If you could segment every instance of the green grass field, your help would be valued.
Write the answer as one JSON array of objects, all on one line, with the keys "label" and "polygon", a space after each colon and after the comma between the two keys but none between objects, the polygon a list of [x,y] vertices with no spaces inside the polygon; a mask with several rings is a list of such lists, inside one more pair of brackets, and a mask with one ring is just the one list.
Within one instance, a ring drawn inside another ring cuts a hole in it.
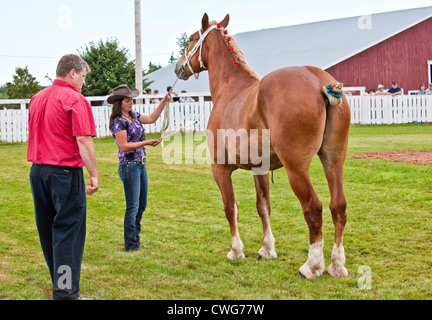
[{"label": "green grass field", "polygon": [[[432,150],[432,125],[413,125],[351,126],[349,148],[345,169],[345,191],[348,204],[348,219],[344,237],[346,266],[350,274],[347,278],[335,279],[324,273],[319,279],[305,280],[297,277],[298,269],[307,260],[308,246],[308,231],[299,203],[290,188],[285,171],[281,169],[274,171],[274,183],[270,187],[272,211],[271,220],[278,258],[271,261],[256,260],[256,256],[262,244],[262,225],[255,208],[255,192],[251,172],[238,170],[233,174],[234,186],[240,213],[239,230],[245,249],[246,259],[231,262],[226,256],[230,249],[230,234],[219,191],[212,177],[209,164],[167,164],[163,160],[161,147],[148,148],[149,202],[143,218],[142,243],[141,252],[123,252],[123,229],[124,201],[123,188],[117,172],[117,148],[112,138],[95,139],[100,179],[100,190],[88,199],[87,220],[87,235],[81,277],[81,294],[98,300],[113,299],[187,299],[261,299],[364,299],[369,300],[432,299],[432,259],[431,250],[432,228],[432,167],[399,162],[354,159],[353,155],[362,152]],[[28,177],[30,166],[26,161],[26,144],[11,144],[1,143],[0,151],[0,299],[51,299],[50,277],[41,251],[34,217],[32,197]],[[324,253],[327,267],[330,263],[334,229],[329,208],[329,193],[320,161],[315,157],[310,170],[313,184],[323,204]],[[371,272],[368,282],[370,290],[359,285],[364,277],[363,268],[368,268]],[[147,138],[158,138],[156,133]],[[189,154],[193,149],[186,147]]]}]

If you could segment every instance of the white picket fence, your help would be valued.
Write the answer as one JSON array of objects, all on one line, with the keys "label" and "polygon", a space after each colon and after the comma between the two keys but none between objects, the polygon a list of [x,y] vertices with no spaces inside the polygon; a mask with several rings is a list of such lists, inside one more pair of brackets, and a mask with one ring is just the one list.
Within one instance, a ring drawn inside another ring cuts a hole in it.
[{"label": "white picket fence", "polygon": [[[419,122],[432,122],[432,96],[405,95],[401,96],[369,96],[360,95],[356,96],[348,96],[351,113],[351,124],[397,124]],[[211,101],[205,101],[209,94],[201,93],[189,93],[190,96],[197,97],[197,102],[180,103],[176,102],[170,102],[170,123],[168,131],[187,130],[205,131],[213,105]],[[28,135],[28,99],[22,100],[0,100],[0,141],[13,142],[26,142]],[[111,135],[109,128],[110,107],[92,107],[96,126],[97,138]],[[158,104],[150,104],[148,97],[142,96],[143,104],[134,105],[134,110],[146,114],[152,113]],[[165,112],[154,124],[145,125],[146,132],[160,132]],[[19,104],[21,109],[1,109],[4,104]],[[88,97],[88,101],[102,101],[106,97]]]},{"label": "white picket fence", "polygon": [[[210,97],[209,93],[189,93],[187,94],[179,94],[178,97],[190,96],[194,97],[197,102],[187,102],[183,103],[177,102],[170,102],[169,107],[169,126],[166,132],[182,130],[190,131],[194,130],[199,131],[205,131],[211,111],[213,105],[211,101],[207,101],[206,97]],[[11,142],[27,142],[28,136],[28,107],[29,99],[16,99],[12,100],[0,100],[0,141]],[[111,135],[109,127],[109,120],[111,113],[111,107],[105,106],[92,107],[97,135],[97,137],[103,137]],[[138,96],[137,101],[142,100],[143,104],[137,104],[133,106],[134,110],[140,113],[149,115],[157,108],[158,104],[152,104],[147,96]],[[161,132],[162,125],[165,115],[165,111],[163,111],[161,117],[153,124],[148,124],[144,125],[145,131],[150,133],[157,132]],[[12,104],[19,104],[21,109],[3,109],[3,105],[10,105]],[[86,97],[90,101],[103,101],[107,98],[102,96],[100,97]],[[163,95],[150,97],[162,99]]]},{"label": "white picket fence", "polygon": [[387,95],[379,96],[361,96],[348,96],[351,113],[351,124],[397,124],[419,122],[432,122],[432,95],[407,95],[391,96]]}]

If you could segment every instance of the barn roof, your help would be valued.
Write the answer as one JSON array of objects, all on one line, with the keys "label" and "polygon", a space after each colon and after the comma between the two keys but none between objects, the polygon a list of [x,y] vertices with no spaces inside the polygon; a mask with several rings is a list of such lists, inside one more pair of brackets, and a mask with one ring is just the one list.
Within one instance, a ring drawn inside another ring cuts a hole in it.
[{"label": "barn roof", "polygon": [[[242,50],[250,67],[262,77],[274,70],[288,66],[294,66],[311,65],[326,69],[341,62],[427,19],[432,17],[432,6],[421,8],[389,12],[302,24],[290,26],[252,31],[235,34],[234,37]],[[155,80],[150,87],[164,92],[166,87],[172,85],[176,78],[174,72],[175,62],[146,76],[150,80]],[[208,73],[202,72],[198,80],[192,77],[187,81],[179,80],[175,87],[175,91],[186,90],[190,92],[209,92]]]}]

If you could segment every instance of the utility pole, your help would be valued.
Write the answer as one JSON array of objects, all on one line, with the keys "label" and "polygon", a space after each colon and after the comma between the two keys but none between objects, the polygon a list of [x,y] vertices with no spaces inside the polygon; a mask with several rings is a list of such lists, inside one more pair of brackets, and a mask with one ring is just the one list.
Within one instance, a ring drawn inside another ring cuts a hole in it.
[{"label": "utility pole", "polygon": [[[143,85],[142,74],[142,58],[141,35],[141,9],[140,0],[134,0],[135,4],[135,86],[139,91],[142,96]],[[138,104],[142,104],[142,100],[137,102]]]}]

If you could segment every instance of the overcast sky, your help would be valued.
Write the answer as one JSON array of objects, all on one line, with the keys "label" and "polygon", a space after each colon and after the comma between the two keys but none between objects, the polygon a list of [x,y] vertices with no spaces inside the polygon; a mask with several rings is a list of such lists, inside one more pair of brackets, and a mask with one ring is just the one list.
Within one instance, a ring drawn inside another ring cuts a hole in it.
[{"label": "overcast sky", "polygon": [[[30,73],[35,76],[41,85],[49,85],[50,81],[45,78],[47,74],[54,80],[56,64],[63,54],[73,53],[91,42],[97,42],[117,38],[121,47],[128,48],[131,61],[135,58],[134,0],[20,0],[12,1],[0,0],[0,86],[11,80],[16,68],[28,66]],[[189,35],[199,29],[201,19],[204,13],[208,14],[210,19],[220,21],[229,13],[230,22],[227,28],[232,35],[242,32],[348,17],[365,15],[374,13],[423,7],[432,5],[430,1],[420,0],[413,2],[399,0],[387,1],[356,0],[324,1],[313,0],[305,1],[270,0],[263,1],[251,0],[165,0],[151,1],[141,0],[142,55],[144,68],[147,68],[149,62],[166,66],[172,52],[177,55],[179,48],[176,41],[184,31]]]}]

